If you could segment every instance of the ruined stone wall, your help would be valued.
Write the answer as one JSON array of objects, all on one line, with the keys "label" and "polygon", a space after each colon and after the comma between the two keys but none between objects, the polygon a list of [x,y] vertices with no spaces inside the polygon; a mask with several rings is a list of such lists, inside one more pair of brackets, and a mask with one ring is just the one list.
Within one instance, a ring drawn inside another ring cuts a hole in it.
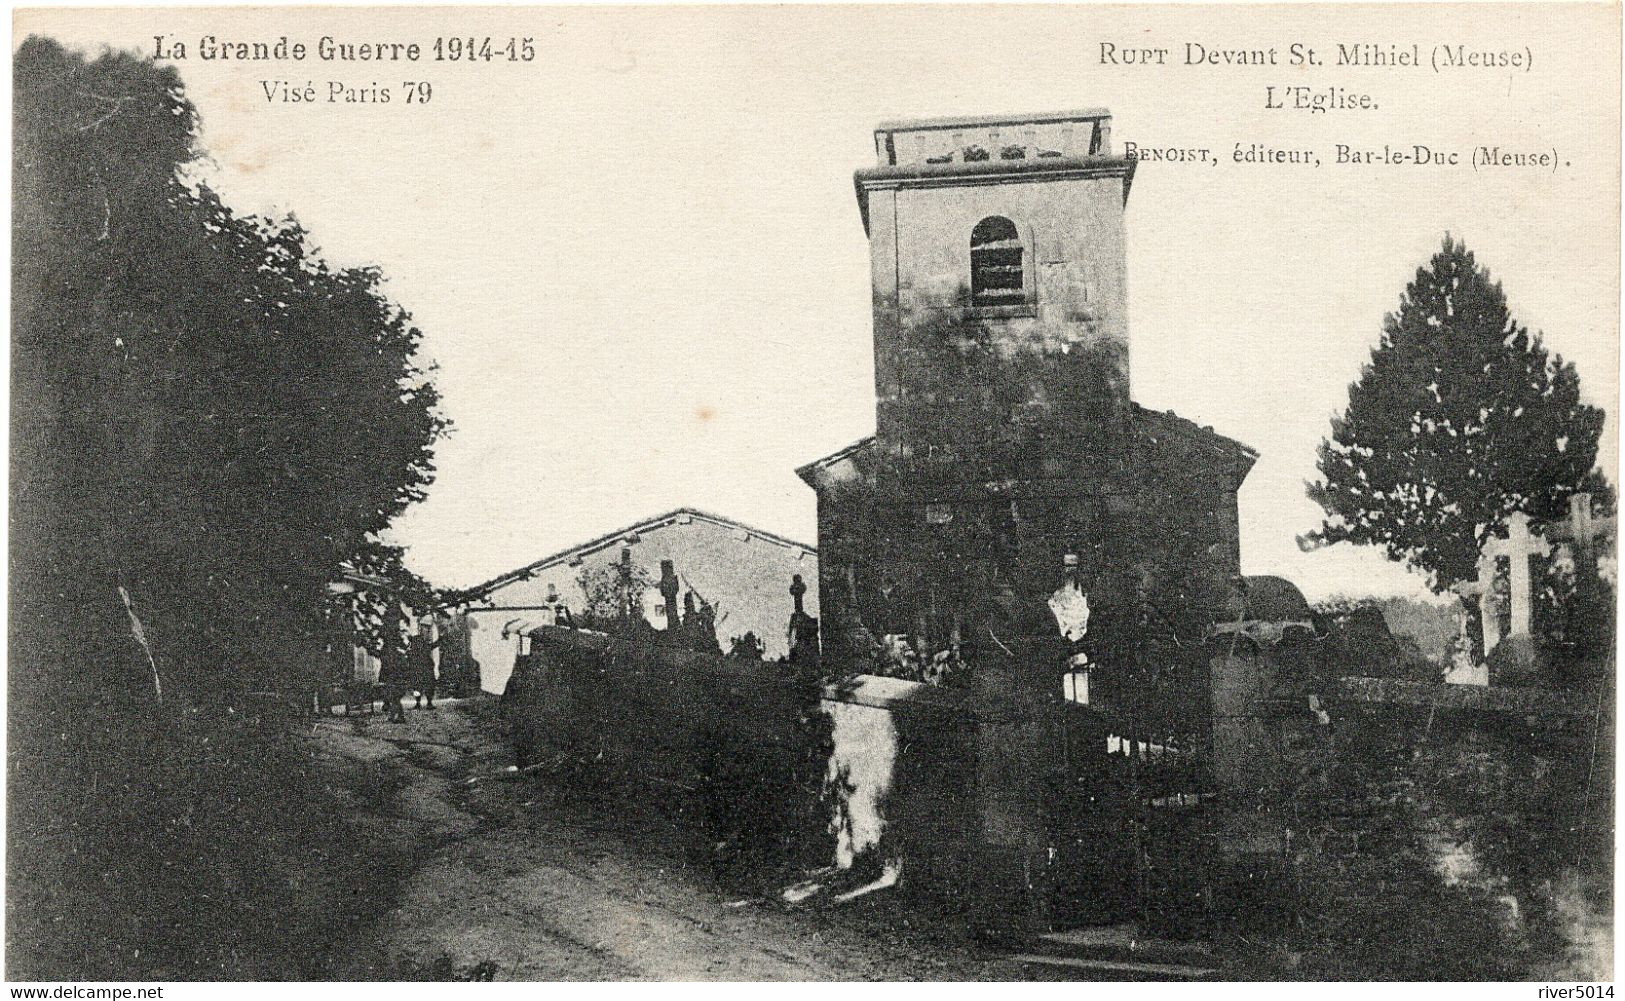
[{"label": "ruined stone wall", "polygon": [[909,886],[953,898],[963,891],[984,833],[977,770],[978,720],[964,709],[963,696],[893,678],[860,677],[825,686],[809,675],[616,639],[597,633],[546,626],[503,703],[521,761],[569,761],[585,768],[580,781],[616,784],[620,796],[656,795],[689,803],[689,819],[733,839],[762,838],[808,853],[807,868],[830,863],[846,869],[865,856],[904,862]]},{"label": "ruined stone wall", "polygon": [[975,721],[963,710],[961,699],[925,685],[891,678],[862,676],[826,689],[822,706],[834,724],[828,776],[837,865],[845,869],[869,852],[903,864],[905,885],[949,896],[962,891],[980,833]]}]

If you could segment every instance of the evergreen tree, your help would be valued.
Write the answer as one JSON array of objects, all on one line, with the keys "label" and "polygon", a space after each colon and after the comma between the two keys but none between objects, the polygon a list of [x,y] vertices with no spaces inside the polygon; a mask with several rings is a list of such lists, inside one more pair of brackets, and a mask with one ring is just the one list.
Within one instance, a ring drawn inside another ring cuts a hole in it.
[{"label": "evergreen tree", "polygon": [[1397,312],[1386,315],[1382,337],[1349,393],[1349,405],[1318,450],[1321,480],[1308,485],[1309,495],[1325,509],[1328,517],[1310,539],[1325,544],[1346,541],[1383,546],[1390,556],[1426,573],[1436,592],[1475,575],[1481,547],[1515,510],[1542,519],[1560,515],[1570,495],[1590,485],[1604,411],[1581,402],[1577,371],[1510,316],[1503,291],[1462,243],[1447,237],[1441,249],[1406,288]]}]

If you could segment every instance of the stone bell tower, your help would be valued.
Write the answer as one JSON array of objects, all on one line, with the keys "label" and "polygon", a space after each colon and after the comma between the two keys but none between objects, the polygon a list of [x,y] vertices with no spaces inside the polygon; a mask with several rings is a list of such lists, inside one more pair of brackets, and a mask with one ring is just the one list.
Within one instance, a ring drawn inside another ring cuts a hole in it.
[{"label": "stone bell tower", "polygon": [[[967,423],[979,427],[989,419],[1017,424],[1055,407],[1096,422],[1126,415],[1130,400],[1123,213],[1136,161],[1111,155],[1110,112],[1099,109],[1056,113],[924,120],[881,124],[874,133],[878,165],[856,171],[857,196],[871,248],[878,436],[882,443],[914,451],[907,439],[965,427],[950,411],[965,405],[999,411]],[[945,387],[943,348],[973,345],[983,360],[956,376],[961,393]],[[942,420],[921,419],[920,406],[935,411]]]},{"label": "stone bell tower", "polygon": [[[1093,607],[1123,610],[1136,592],[1161,580],[1226,579],[1240,570],[1236,491],[1258,453],[1171,413],[1148,412],[1130,401],[1124,209],[1137,162],[1112,153],[1110,112],[1098,110],[883,123],[874,131],[877,164],[855,171],[856,193],[871,252],[876,405],[875,434],[797,470],[818,493],[822,641],[826,660],[871,670],[872,637],[901,636],[926,659],[957,656],[974,622],[1011,587],[1027,602],[1053,593],[1064,556],[1074,555]],[[1035,692],[1047,699],[1061,690],[1060,666]]]},{"label": "stone bell tower", "polygon": [[[834,675],[878,675],[959,687],[976,722],[965,758],[975,765],[961,797],[972,919],[985,930],[1040,929],[1056,912],[1047,879],[1058,845],[1050,825],[1058,762],[1068,761],[1059,703],[1079,696],[1079,667],[1135,666],[1149,611],[1240,573],[1237,491],[1258,453],[1171,413],[1149,412],[1130,401],[1124,209],[1136,161],[1112,155],[1109,112],[1091,111],[896,122],[875,130],[878,164],[855,172],[857,196],[871,250],[876,393],[876,433],[796,470],[818,494],[822,668]],[[1098,673],[1089,704],[1105,708],[1139,699],[1132,672]],[[1152,648],[1145,655],[1163,667],[1170,658]],[[1105,755],[1106,730],[1091,745]]]}]

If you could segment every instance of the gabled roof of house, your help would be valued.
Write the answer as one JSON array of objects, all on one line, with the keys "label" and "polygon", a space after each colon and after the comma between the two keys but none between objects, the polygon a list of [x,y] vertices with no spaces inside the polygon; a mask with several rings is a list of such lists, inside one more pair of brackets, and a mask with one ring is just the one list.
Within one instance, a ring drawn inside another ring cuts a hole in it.
[{"label": "gabled roof of house", "polygon": [[622,543],[630,536],[639,535],[680,524],[688,524],[697,521],[710,523],[725,528],[747,532],[751,538],[816,555],[816,547],[718,515],[688,507],[683,507],[643,520],[551,554],[541,559],[494,578],[471,589],[474,594],[483,594],[528,577],[544,569],[601,551]]}]

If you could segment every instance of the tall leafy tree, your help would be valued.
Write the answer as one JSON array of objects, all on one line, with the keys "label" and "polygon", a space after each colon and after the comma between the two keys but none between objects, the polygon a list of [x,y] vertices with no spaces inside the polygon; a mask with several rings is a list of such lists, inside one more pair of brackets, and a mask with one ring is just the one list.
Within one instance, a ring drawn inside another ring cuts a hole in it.
[{"label": "tall leafy tree", "polygon": [[327,586],[346,564],[370,571],[399,564],[377,533],[424,492],[433,474],[433,444],[444,428],[430,374],[416,359],[421,336],[375,270],[331,267],[296,221],[239,216],[197,180],[198,118],[175,71],[121,52],[87,59],[43,38],[28,38],[14,53],[13,284],[7,798],[8,967],[38,976],[265,976],[288,920],[275,901],[287,894],[263,859],[292,844],[318,850],[335,843],[324,782],[269,712],[208,712],[203,700],[235,689],[294,688],[301,678],[334,671],[323,647],[340,645]]},{"label": "tall leafy tree", "polygon": [[1328,517],[1310,539],[1319,543],[1351,542],[1384,546],[1389,555],[1427,573],[1436,592],[1475,575],[1480,548],[1515,510],[1543,519],[1559,515],[1571,494],[1601,481],[1592,469],[1605,413],[1581,401],[1577,370],[1511,317],[1503,291],[1463,244],[1447,236],[1441,249],[1406,288],[1397,311],[1386,316],[1382,336],[1349,392],[1349,404],[1317,451],[1321,479],[1307,486]]},{"label": "tall leafy tree", "polygon": [[126,594],[160,670],[180,689],[267,685],[319,666],[325,588],[338,569],[426,489],[433,476],[433,443],[446,429],[429,371],[416,359],[421,333],[388,294],[377,268],[332,268],[296,220],[239,216],[192,175],[199,158],[196,115],[175,72],[129,54],[109,53],[90,61],[48,40],[30,38],[15,58],[13,421],[13,595],[21,615],[12,650],[39,671],[66,670],[81,687],[108,692],[147,684],[145,673],[134,672]]}]

